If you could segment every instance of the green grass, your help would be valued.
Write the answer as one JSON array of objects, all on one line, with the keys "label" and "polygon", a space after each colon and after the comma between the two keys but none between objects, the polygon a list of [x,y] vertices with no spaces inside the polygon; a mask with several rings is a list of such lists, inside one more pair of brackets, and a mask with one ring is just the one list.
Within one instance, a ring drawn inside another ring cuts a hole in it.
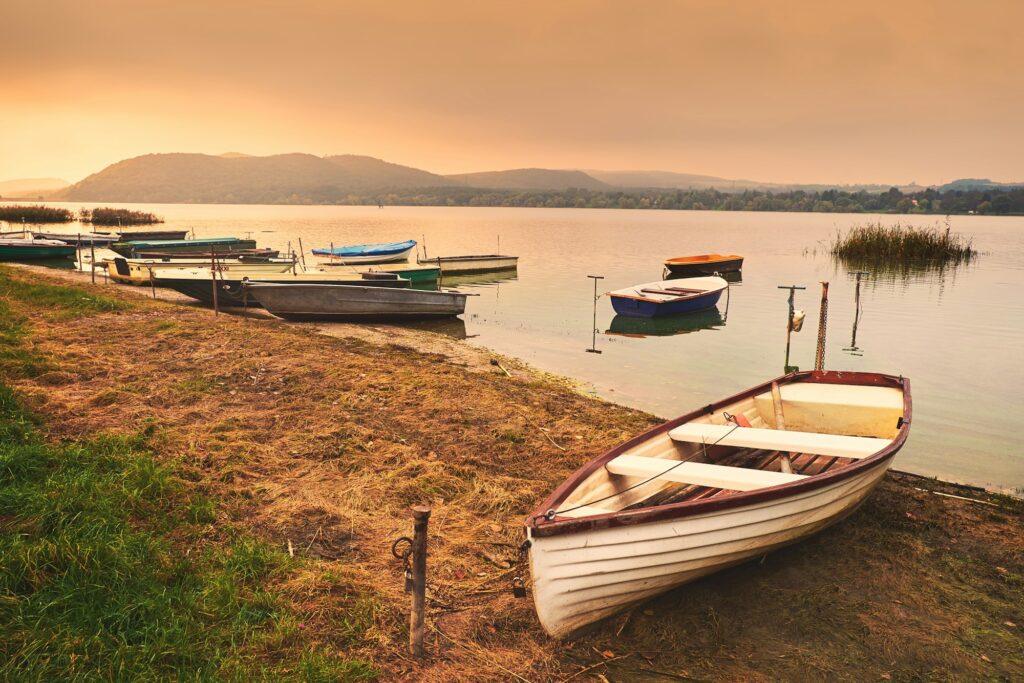
[{"label": "green grass", "polygon": [[878,261],[896,263],[927,262],[944,264],[968,262],[978,254],[973,248],[971,240],[951,232],[948,223],[944,226],[919,227],[897,223],[891,225],[875,222],[853,227],[844,235],[837,235],[830,247],[831,254],[840,259],[863,262]]},{"label": "green grass", "polygon": [[9,205],[0,207],[0,220],[15,223],[41,224],[46,223],[63,223],[72,221],[74,217],[72,213],[66,209],[39,205]]},{"label": "green grass", "polygon": [[63,319],[74,318],[92,314],[124,311],[131,308],[130,304],[115,298],[95,293],[83,287],[58,285],[41,282],[33,282],[23,277],[15,276],[10,268],[0,268],[0,300],[16,301],[47,310]]},{"label": "green grass", "polygon": [[52,445],[43,440],[9,388],[0,383],[0,679],[59,680],[123,679],[295,678],[309,680],[368,680],[377,674],[366,662],[341,658],[307,647],[284,649],[276,646],[286,625],[297,621],[286,600],[273,590],[273,580],[291,570],[295,560],[257,540],[242,535],[222,545],[204,541],[203,529],[214,517],[215,505],[210,499],[189,493],[171,469],[159,463],[147,449],[146,436],[98,438],[86,443]]}]

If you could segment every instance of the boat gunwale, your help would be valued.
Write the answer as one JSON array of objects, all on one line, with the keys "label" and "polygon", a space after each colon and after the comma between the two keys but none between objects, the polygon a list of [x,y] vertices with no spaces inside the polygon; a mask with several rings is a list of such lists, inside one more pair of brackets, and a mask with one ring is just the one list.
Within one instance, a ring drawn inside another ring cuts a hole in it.
[{"label": "boat gunwale", "polygon": [[677,265],[709,265],[717,263],[723,263],[735,261],[744,261],[744,256],[736,254],[700,254],[702,255],[673,257],[665,260],[664,266]]},{"label": "boat gunwale", "polygon": [[443,263],[457,261],[490,260],[502,259],[507,260],[518,260],[519,256],[495,254],[486,254],[482,255],[447,256],[439,257],[429,257],[421,259],[417,256],[417,262],[423,264],[433,264],[439,262]]},{"label": "boat gunwale", "polygon": [[[663,423],[619,445],[586,463],[564,481],[526,518],[525,526],[532,537],[546,537],[649,523],[687,517],[710,512],[732,509],[818,489],[865,472],[889,460],[901,449],[909,435],[912,412],[910,380],[904,377],[879,373],[844,371],[803,371],[788,374],[753,387]],[[546,512],[554,510],[588,477],[618,455],[648,440],[680,425],[734,403],[770,390],[773,383],[786,384],[808,380],[816,383],[850,385],[887,386],[901,389],[903,394],[903,421],[894,439],[884,448],[841,469],[811,476],[803,480],[719,497],[686,501],[632,510],[624,510],[578,518],[547,519]]]}]

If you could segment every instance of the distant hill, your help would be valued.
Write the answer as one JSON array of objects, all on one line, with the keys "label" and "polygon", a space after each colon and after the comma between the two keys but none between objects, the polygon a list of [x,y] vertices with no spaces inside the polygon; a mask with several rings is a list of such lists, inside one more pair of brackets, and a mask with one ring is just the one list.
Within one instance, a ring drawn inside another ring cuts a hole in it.
[{"label": "distant hill", "polygon": [[[700,190],[713,189],[725,192],[741,192],[750,190],[780,192],[796,191],[817,192],[832,189],[838,189],[850,192],[864,191],[869,192],[885,192],[893,185],[885,184],[862,184],[846,185],[824,184],[778,183],[741,179],[732,179],[713,176],[653,170],[645,171],[605,171],[588,169],[586,172],[593,177],[609,185],[622,188]],[[926,189],[915,184],[897,185],[901,191],[912,192]]]},{"label": "distant hill", "polygon": [[262,157],[248,156],[216,156],[201,154],[173,153],[146,155],[118,162],[57,193],[57,198],[75,201],[98,201],[187,203],[324,203],[344,201],[347,193],[386,189],[401,189],[452,185],[452,181],[438,175],[364,156],[347,155],[327,157],[296,153]]},{"label": "distant hill", "polygon": [[952,190],[965,191],[1004,189],[1010,189],[1024,187],[1024,183],[1002,183],[986,179],[959,179],[935,188],[940,192],[944,192]]},{"label": "distant hill", "polygon": [[555,190],[560,191],[570,189],[609,190],[613,188],[608,184],[582,171],[576,170],[558,170],[533,168],[469,173],[445,176],[450,180],[468,187],[487,189]]},{"label": "distant hill", "polygon": [[55,178],[32,178],[28,179],[16,179],[4,181],[0,181],[0,197],[11,198],[37,197],[41,195],[46,195],[69,186],[67,181]]}]

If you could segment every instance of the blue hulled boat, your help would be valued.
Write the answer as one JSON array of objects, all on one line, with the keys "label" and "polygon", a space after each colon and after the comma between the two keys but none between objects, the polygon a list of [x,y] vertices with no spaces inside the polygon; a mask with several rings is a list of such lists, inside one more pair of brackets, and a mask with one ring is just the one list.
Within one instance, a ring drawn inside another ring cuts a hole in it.
[{"label": "blue hulled boat", "polygon": [[635,317],[652,317],[666,315],[674,315],[699,311],[713,307],[717,304],[722,292],[728,288],[728,282],[721,277],[708,277],[679,279],[647,283],[609,292],[614,310],[620,315]]},{"label": "blue hulled boat", "polygon": [[384,263],[407,260],[409,254],[415,247],[417,243],[413,240],[408,240],[403,242],[353,245],[315,249],[311,250],[314,255],[325,256],[348,263],[359,263],[363,264]]}]

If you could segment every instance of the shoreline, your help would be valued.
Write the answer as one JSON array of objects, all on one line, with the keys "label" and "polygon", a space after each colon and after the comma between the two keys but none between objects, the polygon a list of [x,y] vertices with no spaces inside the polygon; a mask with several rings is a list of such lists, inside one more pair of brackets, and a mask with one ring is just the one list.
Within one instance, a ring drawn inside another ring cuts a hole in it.
[{"label": "shoreline", "polygon": [[[262,656],[283,658],[314,643],[337,656],[359,656],[386,679],[443,680],[457,678],[550,680],[606,674],[611,677],[793,678],[813,672],[840,678],[921,676],[929,672],[972,677],[1024,675],[1020,605],[1024,599],[1024,503],[914,474],[893,473],[852,518],[809,540],[673,591],[655,602],[611,619],[574,644],[551,641],[542,634],[529,601],[511,597],[510,578],[525,571],[516,549],[522,538],[522,518],[553,486],[593,455],[658,421],[649,415],[584,394],[579,384],[435,333],[384,326],[332,325],[330,337],[309,326],[292,325],[263,316],[215,315],[208,309],[171,301],[167,290],[152,302],[147,288],[90,285],[88,275],[32,267],[0,267],[0,276],[12,281],[6,299],[26,321],[25,344],[47,364],[37,375],[3,378],[41,422],[48,440],[74,443],[102,433],[148,433],[148,448],[188,486],[214,501],[213,522],[176,540],[182,549],[223,543],[227,534],[247,532],[302,562],[266,583],[286,597],[310,629]],[[431,637],[427,662],[415,664],[403,654],[408,597],[402,593],[401,566],[389,555],[390,540],[411,530],[408,506],[425,503],[434,507],[430,539]],[[124,309],[80,316],[48,301],[46,288],[58,284],[71,297],[94,294],[124,303]],[[360,609],[355,633],[343,626]],[[490,363],[496,357],[509,375]]]}]

